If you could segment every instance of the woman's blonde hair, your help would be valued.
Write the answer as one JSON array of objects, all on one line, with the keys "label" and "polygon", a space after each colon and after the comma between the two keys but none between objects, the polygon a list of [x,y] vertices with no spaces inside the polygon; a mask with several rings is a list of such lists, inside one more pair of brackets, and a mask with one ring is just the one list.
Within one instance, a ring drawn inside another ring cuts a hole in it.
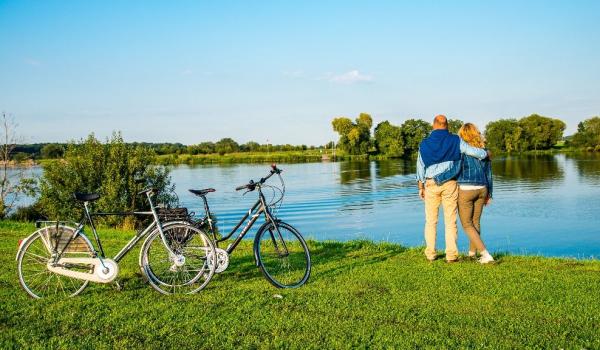
[{"label": "woman's blonde hair", "polygon": [[458,130],[458,135],[466,142],[472,146],[480,148],[485,148],[485,140],[483,136],[475,125],[471,123],[466,123]]}]

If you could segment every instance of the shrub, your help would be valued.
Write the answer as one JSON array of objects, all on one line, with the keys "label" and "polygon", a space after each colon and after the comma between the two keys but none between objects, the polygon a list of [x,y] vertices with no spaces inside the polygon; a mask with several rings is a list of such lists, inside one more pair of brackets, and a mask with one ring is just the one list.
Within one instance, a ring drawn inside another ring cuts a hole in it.
[{"label": "shrub", "polygon": [[[147,206],[145,198],[136,195],[142,186],[136,183],[135,179],[140,178],[145,179],[147,185],[155,188],[160,192],[156,201],[172,205],[176,198],[172,193],[174,187],[171,183],[168,168],[152,165],[155,156],[153,151],[145,147],[125,144],[120,133],[113,133],[112,137],[104,144],[97,140],[93,134],[89,135],[87,139],[68,145],[62,160],[49,163],[44,167],[44,172],[40,182],[40,205],[44,213],[51,219],[78,219],[82,212],[82,206],[73,199],[73,192],[92,192],[99,193],[101,197],[94,205],[96,210],[113,212],[118,211],[130,211]],[[111,225],[120,225],[125,222],[123,217],[107,217],[104,222]],[[130,218],[127,223],[132,223]]]}]

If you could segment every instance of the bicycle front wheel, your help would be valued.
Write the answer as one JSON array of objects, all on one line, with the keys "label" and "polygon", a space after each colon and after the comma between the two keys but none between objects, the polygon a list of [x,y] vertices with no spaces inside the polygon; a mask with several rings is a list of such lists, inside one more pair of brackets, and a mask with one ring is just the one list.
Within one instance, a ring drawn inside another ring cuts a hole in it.
[{"label": "bicycle front wheel", "polygon": [[140,266],[143,273],[152,287],[162,294],[191,294],[200,291],[207,285],[214,274],[216,263],[216,257],[214,245],[207,235],[200,230],[188,224],[181,223],[164,226],[163,232],[168,243],[175,255],[170,254],[166,248],[158,230],[154,231],[145,241],[140,253]]},{"label": "bicycle front wheel", "polygon": [[[54,226],[43,228],[35,232],[28,238],[24,242],[20,248],[17,257],[17,269],[20,283],[23,289],[33,298],[40,298],[52,296],[65,297],[74,296],[82,292],[88,284],[88,281],[57,274],[50,271],[47,266],[53,259],[53,251],[55,247],[58,252],[62,252],[61,257],[93,257],[93,251],[90,242],[81,235],[70,241],[75,231],[74,229],[66,226]],[[70,269],[88,273],[93,270],[88,266],[72,267]]]},{"label": "bicycle front wheel", "polygon": [[295,288],[303,285],[308,280],[311,269],[311,263],[309,250],[305,241],[301,235],[295,228],[288,224],[277,220],[276,224],[268,223],[262,226],[256,236],[254,247],[258,265],[266,279],[272,284],[279,288]]}]

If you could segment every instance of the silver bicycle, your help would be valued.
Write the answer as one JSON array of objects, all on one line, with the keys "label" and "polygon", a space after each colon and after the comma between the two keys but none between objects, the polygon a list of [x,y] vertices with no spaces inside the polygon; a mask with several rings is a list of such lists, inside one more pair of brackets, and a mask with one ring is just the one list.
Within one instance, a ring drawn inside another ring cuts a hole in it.
[{"label": "silver bicycle", "polygon": [[[162,294],[189,294],[198,292],[208,284],[215,272],[216,258],[214,243],[202,231],[194,227],[184,220],[161,223],[159,212],[152,199],[155,190],[150,188],[137,193],[146,195],[150,206],[150,211],[108,213],[104,212],[90,213],[89,204],[101,198],[99,194],[74,193],[75,199],[83,203],[84,209],[81,220],[70,227],[69,222],[57,221],[46,221],[38,222],[38,230],[20,242],[16,259],[20,284],[31,297],[40,298],[54,295],[61,297],[79,295],[91,281],[105,284],[114,282],[119,273],[119,261],[141,240],[145,238],[139,254],[139,264],[142,273],[153,288]],[[106,256],[94,224],[93,216],[119,215],[153,216],[153,220],[148,226],[141,230],[111,259]],[[83,231],[86,221],[91,228],[98,249],[95,248]]]}]

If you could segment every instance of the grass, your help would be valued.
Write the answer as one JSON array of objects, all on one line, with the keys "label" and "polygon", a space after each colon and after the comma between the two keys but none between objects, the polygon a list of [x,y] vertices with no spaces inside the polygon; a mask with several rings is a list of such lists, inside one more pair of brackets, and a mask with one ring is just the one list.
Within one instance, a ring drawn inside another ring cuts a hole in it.
[{"label": "grass", "polygon": [[[232,257],[232,264],[226,272],[215,277],[205,290],[196,295],[171,297],[158,294],[143,281],[137,266],[137,249],[123,260],[119,279],[125,288],[119,292],[110,285],[92,285],[76,298],[32,300],[20,289],[16,274],[15,254],[18,240],[33,230],[33,225],[0,221],[0,258],[4,268],[0,274],[0,348],[130,349],[199,348],[455,348],[600,348],[600,262],[502,255],[496,265],[482,266],[469,261],[449,265],[440,260],[433,263],[426,262],[420,249],[408,249],[394,244],[375,244],[363,241],[342,243],[330,242],[310,242],[314,266],[311,278],[306,286],[296,290],[277,290],[268,283],[253,264],[250,246],[247,242]],[[130,238],[131,232],[102,229],[101,234],[111,256]]]},{"label": "grass", "polygon": [[[161,165],[173,165],[186,164],[190,165],[205,164],[250,163],[267,163],[271,162],[280,163],[292,163],[321,162],[323,154],[326,154],[330,160],[362,160],[369,159],[369,155],[349,155],[341,151],[337,152],[334,158],[330,149],[321,154],[321,150],[290,151],[262,152],[243,152],[223,154],[202,154],[196,155],[182,154],[160,155],[156,157],[155,163]],[[388,159],[384,157],[381,159]]]}]

